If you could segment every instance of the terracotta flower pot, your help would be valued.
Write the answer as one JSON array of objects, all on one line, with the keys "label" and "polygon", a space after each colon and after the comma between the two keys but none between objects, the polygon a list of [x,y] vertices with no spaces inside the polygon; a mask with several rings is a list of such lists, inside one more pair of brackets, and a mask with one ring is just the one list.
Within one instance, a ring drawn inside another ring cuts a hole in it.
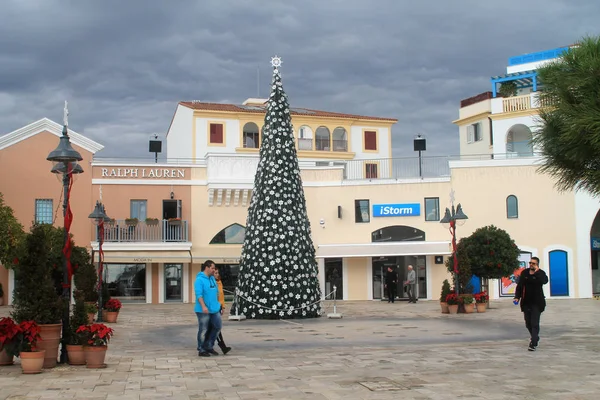
[{"label": "terracotta flower pot", "polygon": [[12,355],[8,355],[5,349],[4,349],[0,351],[0,366],[12,365],[14,362],[14,358]]},{"label": "terracotta flower pot", "polygon": [[85,355],[83,345],[67,345],[68,361],[70,365],[85,365],[86,363]]},{"label": "terracotta flower pot", "polygon": [[21,360],[21,366],[23,374],[36,374],[41,373],[45,362],[45,350],[37,350],[39,351],[27,352],[21,352],[19,356]]},{"label": "terracotta flower pot", "polygon": [[45,350],[44,368],[53,368],[57,365],[58,352],[61,335],[62,324],[42,324],[38,326],[42,329],[40,333],[41,340],[38,341],[37,346],[38,350]]},{"label": "terracotta flower pot", "polygon": [[104,363],[107,349],[107,345],[103,346],[84,346],[85,360],[86,360],[87,368],[105,368],[106,364]]},{"label": "terracotta flower pot", "polygon": [[449,313],[450,314],[456,314],[458,313],[458,309],[459,305],[448,305]]},{"label": "terracotta flower pot", "polygon": [[445,302],[440,302],[441,310],[443,314],[447,314],[449,313],[448,304]]},{"label": "terracotta flower pot", "polygon": [[475,304],[473,303],[469,304],[464,304],[465,313],[473,313],[475,309]]},{"label": "terracotta flower pot", "polygon": [[478,303],[477,302],[476,307],[478,313],[482,313],[486,312],[486,303]]},{"label": "terracotta flower pot", "polygon": [[103,316],[105,322],[110,323],[116,323],[117,321],[118,316],[119,312],[118,311],[114,312],[108,311],[104,311]]}]

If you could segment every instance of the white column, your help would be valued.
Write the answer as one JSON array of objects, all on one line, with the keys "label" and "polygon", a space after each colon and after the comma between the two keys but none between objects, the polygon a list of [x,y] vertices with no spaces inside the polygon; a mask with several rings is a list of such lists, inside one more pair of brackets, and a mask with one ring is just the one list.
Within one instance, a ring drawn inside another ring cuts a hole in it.
[{"label": "white column", "polygon": [[147,262],[146,267],[146,303],[151,304],[152,302],[152,264]]},{"label": "white column", "polygon": [[9,274],[7,293],[8,294],[7,305],[12,305],[14,288],[15,284],[15,279],[14,270],[12,269],[8,269]]},{"label": "white column", "polygon": [[165,302],[165,288],[164,267],[164,263],[159,263],[158,266],[158,303],[162,304],[163,303]]},{"label": "white column", "polygon": [[318,276],[321,293],[322,298],[324,298],[328,293],[325,292],[325,259],[323,258],[317,258],[318,268]]},{"label": "white column", "polygon": [[183,288],[182,289],[182,299],[183,303],[190,303],[190,295],[189,286],[190,272],[191,264],[183,264],[182,281]]},{"label": "white column", "polygon": [[365,268],[367,269],[367,300],[374,300],[373,297],[373,276],[372,259],[368,257],[365,264]]},{"label": "white column", "polygon": [[[432,269],[435,264],[435,256],[427,256],[425,257],[426,263],[425,262],[426,274],[426,287],[427,295],[426,299],[431,300],[438,297],[439,296],[434,297],[432,283],[433,285],[432,278]],[[418,283],[417,286],[418,288]]]},{"label": "white column", "polygon": [[347,258],[343,258],[342,260],[343,264],[342,263],[343,270],[342,268],[343,282],[343,300],[348,300],[348,270],[347,263],[348,259]]}]

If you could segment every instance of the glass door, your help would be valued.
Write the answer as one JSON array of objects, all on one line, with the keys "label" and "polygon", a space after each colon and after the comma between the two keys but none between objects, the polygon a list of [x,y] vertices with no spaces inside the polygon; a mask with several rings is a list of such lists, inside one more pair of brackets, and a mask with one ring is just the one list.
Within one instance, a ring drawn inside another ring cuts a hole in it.
[{"label": "glass door", "polygon": [[183,264],[164,264],[164,284],[165,290],[164,294],[165,298],[165,302],[182,302],[182,276]]},{"label": "glass door", "polygon": [[333,299],[333,295],[332,291],[334,286],[336,287],[336,293],[335,298],[339,300],[343,300],[343,263],[341,258],[333,258],[331,259],[325,259],[325,291],[324,295],[330,295],[327,299]]}]

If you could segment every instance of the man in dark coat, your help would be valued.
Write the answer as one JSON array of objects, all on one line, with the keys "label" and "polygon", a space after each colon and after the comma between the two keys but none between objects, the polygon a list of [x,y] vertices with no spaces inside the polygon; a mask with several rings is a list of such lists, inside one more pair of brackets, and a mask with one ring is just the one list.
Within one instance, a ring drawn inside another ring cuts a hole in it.
[{"label": "man in dark coat", "polygon": [[539,343],[540,319],[541,314],[545,309],[546,303],[542,285],[548,283],[548,278],[546,274],[539,266],[539,258],[533,256],[529,264],[530,268],[521,272],[515,293],[515,304],[520,303],[521,309],[524,314],[525,323],[531,337],[528,349],[530,351],[535,351]]},{"label": "man in dark coat", "polygon": [[398,278],[397,272],[390,266],[388,266],[385,278],[385,288],[387,289],[388,297],[388,303],[394,303],[396,295],[396,293]]}]

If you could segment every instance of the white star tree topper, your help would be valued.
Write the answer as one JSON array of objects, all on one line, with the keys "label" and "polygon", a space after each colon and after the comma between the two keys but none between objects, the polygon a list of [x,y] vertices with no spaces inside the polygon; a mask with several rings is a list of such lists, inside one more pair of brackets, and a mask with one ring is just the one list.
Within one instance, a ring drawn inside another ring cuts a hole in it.
[{"label": "white star tree topper", "polygon": [[271,58],[271,64],[274,68],[278,68],[282,65],[282,61],[280,57],[276,56]]}]

